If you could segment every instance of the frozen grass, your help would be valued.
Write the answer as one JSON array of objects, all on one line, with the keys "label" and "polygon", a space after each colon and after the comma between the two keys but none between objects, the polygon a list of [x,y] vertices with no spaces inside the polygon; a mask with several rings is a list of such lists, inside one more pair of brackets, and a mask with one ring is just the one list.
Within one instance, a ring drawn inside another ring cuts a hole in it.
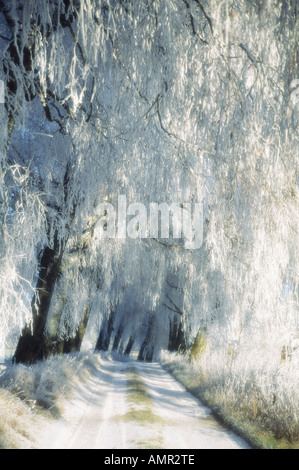
[{"label": "frozen grass", "polygon": [[247,440],[253,447],[268,449],[299,448],[298,395],[298,369],[295,364],[283,364],[274,368],[263,366],[250,368],[248,362],[239,360],[229,364],[212,354],[192,362],[187,355],[172,354],[163,352],[161,356],[161,365],[205,404],[211,408],[215,416],[223,423]]},{"label": "frozen grass", "polygon": [[150,406],[152,404],[152,400],[147,390],[147,388],[143,381],[141,381],[140,377],[135,373],[131,373],[127,383],[128,391],[127,389],[128,395],[128,402],[136,404],[146,405]]},{"label": "frozen grass", "polygon": [[118,420],[128,421],[132,421],[141,425],[146,425],[158,423],[162,423],[165,421],[157,415],[152,411],[152,399],[147,389],[146,385],[134,367],[129,367],[127,373],[127,400],[130,405],[130,409],[127,413],[116,418]]},{"label": "frozen grass", "polygon": [[18,397],[19,396],[8,391],[9,390],[0,389],[0,449],[30,449],[34,448],[40,431],[48,423],[51,418],[41,411],[38,413],[31,407]]},{"label": "frozen grass", "polygon": [[32,366],[16,365],[10,366],[0,378],[0,448],[34,448],[41,427],[47,425],[49,421],[60,416],[64,399],[71,396],[73,390],[78,383],[86,380],[98,367],[100,360],[100,356],[93,353],[80,353],[72,355],[56,356],[40,362]]}]

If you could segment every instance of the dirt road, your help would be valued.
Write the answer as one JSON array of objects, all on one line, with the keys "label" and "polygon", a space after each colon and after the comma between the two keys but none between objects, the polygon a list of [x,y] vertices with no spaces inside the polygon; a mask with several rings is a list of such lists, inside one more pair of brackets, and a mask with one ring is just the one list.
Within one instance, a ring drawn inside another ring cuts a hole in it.
[{"label": "dirt road", "polygon": [[101,366],[87,382],[79,386],[71,400],[64,403],[63,418],[53,424],[46,430],[39,443],[40,448],[49,449],[214,449],[245,449],[249,447],[242,439],[223,428],[214,420],[209,409],[205,407],[157,363],[121,362],[107,358],[101,360]]}]

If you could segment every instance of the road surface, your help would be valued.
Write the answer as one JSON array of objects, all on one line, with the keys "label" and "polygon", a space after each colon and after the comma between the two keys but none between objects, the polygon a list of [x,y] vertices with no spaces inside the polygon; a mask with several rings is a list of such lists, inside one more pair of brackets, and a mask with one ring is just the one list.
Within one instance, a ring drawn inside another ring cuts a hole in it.
[{"label": "road surface", "polygon": [[63,417],[49,427],[41,437],[39,447],[45,449],[237,449],[246,449],[250,447],[241,438],[219,425],[211,415],[211,411],[203,405],[157,363],[146,363],[134,361],[122,362],[107,358],[101,360],[101,365],[98,371],[77,389],[72,399],[64,402]]}]

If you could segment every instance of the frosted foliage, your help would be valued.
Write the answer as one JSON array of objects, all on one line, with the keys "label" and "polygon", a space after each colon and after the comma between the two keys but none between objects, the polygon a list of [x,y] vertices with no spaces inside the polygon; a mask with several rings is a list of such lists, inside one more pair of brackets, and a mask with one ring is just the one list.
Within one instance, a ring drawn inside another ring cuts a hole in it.
[{"label": "frosted foliage", "polygon": [[[21,34],[15,39],[18,54],[34,43],[33,65],[27,71],[10,58],[8,49],[3,48],[1,76],[7,81],[12,72],[19,84],[15,93],[8,94],[6,110],[29,137],[27,143],[18,142],[16,126],[8,143],[26,153],[24,171],[31,164],[42,180],[43,196],[34,187],[26,189],[26,202],[18,196],[18,205],[10,214],[1,244],[5,283],[1,297],[1,324],[8,332],[10,320],[21,325],[30,317],[29,293],[39,259],[37,249],[53,243],[56,234],[65,251],[60,276],[56,284],[48,321],[48,330],[57,328],[61,336],[74,334],[86,309],[90,309],[89,334],[96,340],[102,322],[112,310],[116,317],[116,326],[124,322],[124,339],[135,333],[142,339],[150,317],[155,317],[151,340],[158,348],[167,346],[169,322],[181,314],[189,345],[201,327],[205,330],[211,347],[226,353],[229,344],[235,342],[254,365],[256,349],[266,348],[272,361],[279,361],[282,347],[292,342],[298,333],[298,104],[292,105],[290,83],[299,76],[296,42],[298,38],[298,22],[291,2],[209,1],[83,1],[30,1],[23,9],[13,0],[10,4],[10,16],[23,22]],[[95,227],[101,216],[97,205],[107,201],[117,207],[117,196],[126,194],[128,202],[204,202],[204,244],[199,250],[187,250],[151,239],[142,240],[98,239]],[[71,168],[69,183],[66,190],[63,179],[66,168]],[[169,275],[175,280],[173,290],[167,291]],[[179,315],[167,297],[181,306]],[[28,89],[35,98],[28,99]],[[6,159],[6,172],[11,163]]]},{"label": "frosted foliage", "polygon": [[30,186],[29,174],[22,168],[16,165],[11,168],[11,183],[14,193],[19,191],[19,199],[16,203],[13,212],[9,204],[9,197],[11,197],[11,188],[6,188],[0,214],[3,224],[1,228],[0,289],[0,323],[2,332],[6,333],[17,327],[21,328],[24,322],[31,320],[31,301],[38,264],[37,259],[37,247],[46,243],[45,207],[37,194],[33,193]]}]

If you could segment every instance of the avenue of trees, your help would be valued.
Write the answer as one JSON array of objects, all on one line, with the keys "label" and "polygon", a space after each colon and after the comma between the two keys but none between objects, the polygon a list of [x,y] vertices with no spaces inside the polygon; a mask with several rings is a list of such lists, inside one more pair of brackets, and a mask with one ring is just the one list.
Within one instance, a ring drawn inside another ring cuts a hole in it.
[{"label": "avenue of trees", "polygon": [[[0,0],[0,76],[5,88],[5,102],[0,105],[0,341],[15,339],[14,361],[29,364],[49,356],[79,350],[83,346],[129,354],[133,349],[139,351],[139,359],[154,360],[162,348],[182,352],[201,340],[206,354],[221,353],[230,355],[233,347],[247,364],[258,367],[256,357],[272,362],[292,360],[298,335],[298,284],[299,258],[298,231],[299,29],[299,13],[297,0],[224,0],[141,0]],[[129,203],[203,203],[203,245],[197,249],[187,249],[179,241],[161,238],[102,238],[107,215],[98,208],[103,202],[117,206],[118,195],[126,195]]]}]

